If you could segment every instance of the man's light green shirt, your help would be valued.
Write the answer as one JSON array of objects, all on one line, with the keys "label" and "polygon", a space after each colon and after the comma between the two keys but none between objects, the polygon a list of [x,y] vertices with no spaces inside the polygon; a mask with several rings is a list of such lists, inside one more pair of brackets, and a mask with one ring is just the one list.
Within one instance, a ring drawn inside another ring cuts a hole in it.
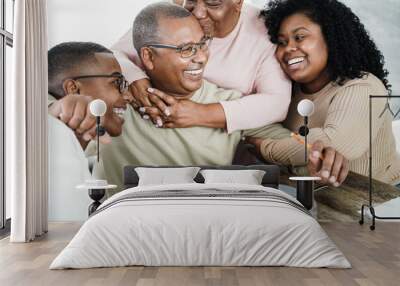
[{"label": "man's light green shirt", "polygon": [[[129,106],[124,116],[125,120],[122,135],[118,137],[112,138],[112,143],[101,147],[101,162],[95,169],[95,174],[97,178],[107,179],[109,183],[118,185],[121,191],[122,183],[123,167],[128,165],[230,165],[232,161],[237,146],[242,136],[266,137],[267,129],[263,128],[234,132],[229,134],[223,129],[200,127],[165,129],[155,127],[151,121],[142,119],[138,113]],[[233,90],[222,89],[211,83],[204,81],[202,87],[192,96],[191,100],[204,104],[232,100],[241,97],[241,93]]]}]

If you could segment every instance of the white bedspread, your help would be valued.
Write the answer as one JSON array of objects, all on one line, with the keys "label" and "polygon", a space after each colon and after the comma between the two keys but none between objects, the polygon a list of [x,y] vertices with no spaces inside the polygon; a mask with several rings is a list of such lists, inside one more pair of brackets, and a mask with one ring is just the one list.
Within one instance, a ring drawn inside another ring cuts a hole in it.
[{"label": "white bedspread", "polygon": [[[134,265],[157,266],[189,266],[200,265],[237,266],[281,266],[349,268],[350,264],[329,238],[314,218],[293,204],[299,202],[279,190],[253,185],[203,184],[172,185],[137,187],[120,192],[103,203],[96,214],[89,218],[72,240],[51,265],[50,269],[106,267]],[[161,192],[178,190],[202,193],[212,192],[241,193],[240,197],[227,195],[226,197],[212,196],[184,196],[176,195],[172,197],[139,197],[127,198],[131,195],[146,195],[146,191],[153,194],[156,190]],[[252,197],[250,190],[265,192],[266,197]],[[243,197],[243,189],[249,197]]]}]

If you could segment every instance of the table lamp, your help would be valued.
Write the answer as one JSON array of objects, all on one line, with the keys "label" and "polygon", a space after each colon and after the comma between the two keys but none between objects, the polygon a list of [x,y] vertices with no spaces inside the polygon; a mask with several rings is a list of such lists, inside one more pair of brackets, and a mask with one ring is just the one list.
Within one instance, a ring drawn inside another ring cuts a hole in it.
[{"label": "table lamp", "polygon": [[[303,206],[309,210],[313,207],[313,200],[314,182],[321,179],[318,177],[290,177],[289,179],[297,182],[296,191],[296,199],[303,204]],[[309,163],[308,162],[308,149],[307,136],[309,132],[308,123],[308,117],[313,114],[314,110],[314,105],[312,101],[307,99],[302,99],[297,106],[297,110],[300,115],[304,117],[304,124],[299,129],[299,134],[304,137],[305,159],[305,164]]]},{"label": "table lamp", "polygon": [[[90,198],[95,201],[89,206],[88,212],[89,216],[94,212],[95,212],[100,205],[100,200],[104,197],[106,189],[116,188],[116,185],[109,185],[107,180],[97,179],[89,179],[91,180],[86,180],[84,184],[77,186],[78,189],[87,189]],[[96,144],[97,162],[99,162],[100,154],[100,136],[104,135],[106,131],[102,125],[101,127],[101,117],[105,114],[107,110],[107,106],[105,102],[101,99],[97,99],[92,101],[89,105],[89,109],[92,115],[96,117]]]}]

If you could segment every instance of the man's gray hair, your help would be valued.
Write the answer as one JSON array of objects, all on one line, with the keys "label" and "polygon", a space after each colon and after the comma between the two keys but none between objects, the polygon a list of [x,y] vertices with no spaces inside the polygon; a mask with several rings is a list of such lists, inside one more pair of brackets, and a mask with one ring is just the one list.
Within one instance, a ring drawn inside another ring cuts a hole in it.
[{"label": "man's gray hair", "polygon": [[142,47],[152,43],[156,43],[160,41],[160,36],[158,32],[158,25],[159,19],[164,17],[169,18],[183,18],[191,16],[190,12],[181,6],[165,2],[160,2],[149,5],[139,12],[134,21],[132,30],[133,34],[133,43],[135,48],[139,54]]}]

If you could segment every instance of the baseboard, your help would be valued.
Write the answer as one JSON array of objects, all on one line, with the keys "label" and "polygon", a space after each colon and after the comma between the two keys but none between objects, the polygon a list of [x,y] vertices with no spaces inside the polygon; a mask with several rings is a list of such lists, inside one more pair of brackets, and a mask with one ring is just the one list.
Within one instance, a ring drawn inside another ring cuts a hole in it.
[{"label": "baseboard", "polygon": [[10,218],[6,220],[4,228],[1,228],[0,231],[0,239],[4,239],[2,238],[9,236],[10,232],[11,224],[11,218]]}]

